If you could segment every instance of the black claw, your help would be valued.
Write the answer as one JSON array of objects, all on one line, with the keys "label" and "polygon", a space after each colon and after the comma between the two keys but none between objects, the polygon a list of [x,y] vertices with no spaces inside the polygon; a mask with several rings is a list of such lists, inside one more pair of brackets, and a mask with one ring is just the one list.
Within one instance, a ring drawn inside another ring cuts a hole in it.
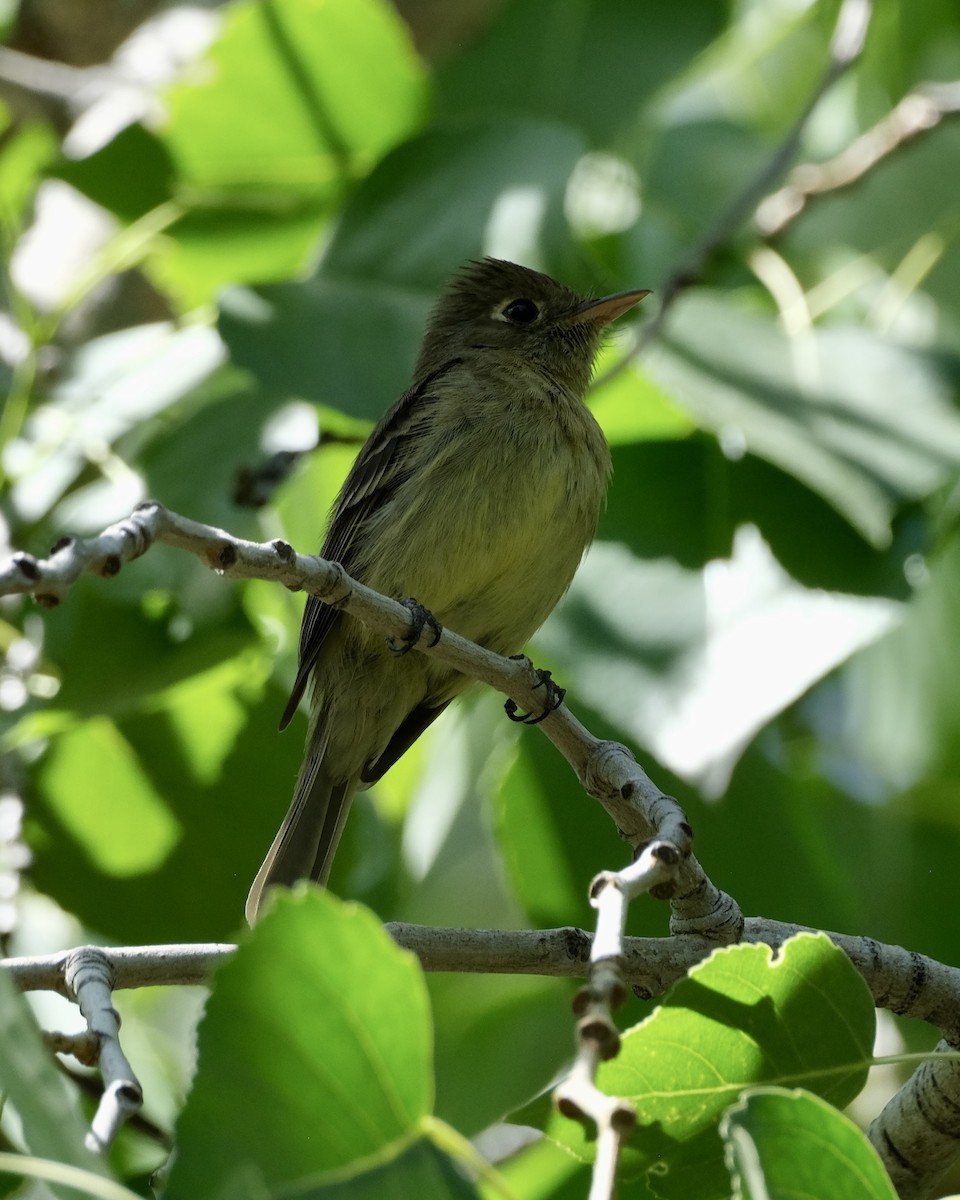
[{"label": "black claw", "polygon": [[538,682],[533,687],[538,688],[544,685],[546,693],[543,710],[536,716],[532,712],[521,713],[517,704],[512,698],[508,699],[503,706],[509,719],[515,722],[535,725],[541,722],[551,713],[560,707],[566,694],[565,689],[556,684],[549,670],[537,669]]},{"label": "black claw", "polygon": [[430,611],[414,598],[410,597],[400,601],[410,611],[411,625],[409,632],[401,639],[387,638],[387,644],[392,653],[397,656],[403,656],[416,646],[425,627],[429,627],[433,638],[428,644],[428,648],[437,645],[442,635],[443,628]]}]

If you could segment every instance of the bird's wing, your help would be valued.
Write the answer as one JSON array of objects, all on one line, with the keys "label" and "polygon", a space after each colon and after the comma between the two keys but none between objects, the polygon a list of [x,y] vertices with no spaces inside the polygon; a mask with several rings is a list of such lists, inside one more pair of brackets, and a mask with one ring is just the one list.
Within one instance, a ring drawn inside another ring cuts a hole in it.
[{"label": "bird's wing", "polygon": [[[371,514],[388,501],[409,475],[412,468],[412,455],[403,453],[429,419],[435,400],[433,384],[459,361],[455,358],[417,383],[402,396],[383,417],[362,448],[338,496],[325,540],[320,553],[323,558],[341,563],[349,573],[355,553],[357,531]],[[300,632],[298,673],[280,723],[281,730],[290,722],[302,698],[309,675],[325,642],[342,614],[314,596],[308,596]]]}]

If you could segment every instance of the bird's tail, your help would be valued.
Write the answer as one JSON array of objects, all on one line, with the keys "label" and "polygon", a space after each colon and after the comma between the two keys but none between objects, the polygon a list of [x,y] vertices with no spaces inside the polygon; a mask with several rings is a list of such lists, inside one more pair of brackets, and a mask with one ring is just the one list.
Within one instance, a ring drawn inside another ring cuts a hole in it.
[{"label": "bird's tail", "polygon": [[357,786],[357,780],[334,780],[323,766],[323,746],[311,745],[301,770],[291,805],[278,833],[250,889],[245,908],[247,922],[254,924],[269,888],[276,886],[290,886],[302,879],[312,879],[322,884],[326,882],[348,812],[352,795]]}]

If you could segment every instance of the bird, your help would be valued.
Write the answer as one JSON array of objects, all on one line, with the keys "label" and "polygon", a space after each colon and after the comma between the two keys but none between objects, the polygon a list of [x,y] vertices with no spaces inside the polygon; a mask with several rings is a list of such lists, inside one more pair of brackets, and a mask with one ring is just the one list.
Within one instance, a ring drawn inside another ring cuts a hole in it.
[{"label": "bird", "polygon": [[[498,654],[516,654],[537,631],[568,588],[583,555],[595,534],[612,469],[607,441],[584,401],[605,327],[650,293],[638,289],[591,300],[532,268],[491,257],[469,262],[452,278],[429,319],[410,387],[380,420],[361,449],[334,504],[320,557],[340,563],[350,576],[384,595],[416,601],[434,620]],[[248,894],[246,917],[253,925],[271,888],[309,879],[325,885],[354,793],[377,782],[471,680],[425,654],[400,655],[385,639],[346,614],[310,595],[301,622],[298,672],[280,726],[286,728],[306,694],[310,716],[304,756],[289,809]]]}]

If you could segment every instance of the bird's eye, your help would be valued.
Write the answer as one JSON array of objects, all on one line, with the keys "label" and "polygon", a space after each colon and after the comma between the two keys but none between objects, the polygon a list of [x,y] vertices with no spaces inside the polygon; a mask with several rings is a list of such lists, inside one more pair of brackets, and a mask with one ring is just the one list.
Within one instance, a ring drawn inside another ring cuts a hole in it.
[{"label": "bird's eye", "polygon": [[512,301],[505,306],[502,311],[503,317],[511,322],[518,324],[529,324],[535,321],[540,314],[538,306],[532,300],[520,298]]}]

